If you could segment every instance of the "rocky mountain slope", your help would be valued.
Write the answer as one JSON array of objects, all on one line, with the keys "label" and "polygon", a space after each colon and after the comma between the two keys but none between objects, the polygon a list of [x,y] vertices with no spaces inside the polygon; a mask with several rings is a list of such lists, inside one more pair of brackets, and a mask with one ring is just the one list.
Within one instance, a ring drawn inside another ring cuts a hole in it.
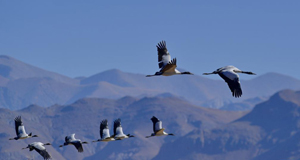
[{"label": "rocky mountain slope", "polygon": [[[299,159],[300,157],[299,147],[300,131],[299,122],[300,124],[300,91],[297,92],[289,90],[285,90],[275,94],[267,101],[257,105],[252,111],[234,122],[209,130],[197,129],[186,135],[177,139],[172,142],[168,142],[163,145],[158,155],[153,159],[163,159],[168,155],[170,159],[203,159],[207,160],[230,159],[238,159],[243,160],[254,159],[261,160],[270,159],[274,160],[289,159]],[[171,151],[175,154],[170,155],[166,153]]]},{"label": "rocky mountain slope", "polygon": [[[27,159],[26,158],[42,159],[36,152],[30,152],[27,150],[20,150],[29,143],[36,141],[49,142],[53,145],[46,147],[54,159],[58,159],[62,160],[66,159],[73,160],[86,159],[90,160],[97,159],[120,159],[151,159],[157,155],[160,151],[160,147],[165,143],[174,141],[196,129],[212,129],[237,119],[245,114],[245,112],[239,112],[225,111],[194,106],[183,100],[169,95],[164,98],[158,97],[137,99],[132,97],[126,97],[116,100],[93,98],[89,98],[81,99],[69,105],[56,105],[46,108],[35,105],[32,105],[21,110],[13,111],[6,109],[0,109],[0,160],[5,160],[8,156],[12,159]],[[84,141],[90,142],[99,138],[99,125],[102,119],[108,119],[111,133],[112,131],[113,120],[121,117],[124,133],[129,133],[135,135],[135,137],[121,141],[92,143],[84,145],[84,153],[78,153],[73,146],[67,146],[63,148],[57,147],[64,142],[64,137],[69,134],[76,133],[76,137]],[[14,125],[13,119],[20,114],[27,131],[39,135],[39,137],[16,141],[7,139],[15,136]],[[177,136],[154,137],[148,139],[144,137],[152,133],[152,123],[150,118],[154,115],[162,120],[166,132],[173,133]]]}]

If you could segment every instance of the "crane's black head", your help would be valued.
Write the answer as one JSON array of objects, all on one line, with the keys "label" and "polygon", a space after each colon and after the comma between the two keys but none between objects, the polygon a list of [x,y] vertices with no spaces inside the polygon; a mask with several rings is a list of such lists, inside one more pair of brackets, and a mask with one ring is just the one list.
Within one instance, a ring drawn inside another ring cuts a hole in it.
[{"label": "crane's black head", "polygon": [[24,149],[30,148],[29,144],[26,148],[21,148]]},{"label": "crane's black head", "polygon": [[193,75],[195,75],[190,72],[183,72],[180,74],[184,74]]},{"label": "crane's black head", "polygon": [[51,143],[46,143],[43,145],[51,145]]},{"label": "crane's black head", "polygon": [[128,134],[126,135],[130,138],[131,137],[136,137],[133,135]]},{"label": "crane's black head", "polygon": [[175,136],[173,133],[171,133],[167,135]]},{"label": "crane's black head", "polygon": [[96,140],[91,142],[100,142],[102,140],[100,139]]},{"label": "crane's black head", "polygon": [[31,137],[38,137],[38,135],[34,135]]}]

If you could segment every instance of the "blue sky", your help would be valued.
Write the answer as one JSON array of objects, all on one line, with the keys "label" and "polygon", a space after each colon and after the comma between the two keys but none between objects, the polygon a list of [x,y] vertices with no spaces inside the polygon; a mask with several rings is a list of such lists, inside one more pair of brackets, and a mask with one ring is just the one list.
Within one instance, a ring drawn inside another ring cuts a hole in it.
[{"label": "blue sky", "polygon": [[[226,65],[233,65],[243,70],[252,71],[258,74],[263,74],[269,72],[276,72],[286,74],[300,79],[300,72],[298,72],[300,55],[300,35],[299,31],[300,25],[300,1],[284,1],[280,0],[264,1],[199,1],[176,1],[172,0],[162,1],[101,1],[97,0],[83,1],[64,1],[56,0],[40,1],[36,0],[26,1],[17,1],[0,0],[0,54],[8,55],[27,63],[71,77],[88,76],[110,69],[115,68],[128,72],[136,73],[151,74],[158,70],[156,44],[162,40],[166,40],[168,49],[172,57],[177,57],[177,65],[196,74],[212,71]],[[242,76],[244,80],[253,76]]]}]

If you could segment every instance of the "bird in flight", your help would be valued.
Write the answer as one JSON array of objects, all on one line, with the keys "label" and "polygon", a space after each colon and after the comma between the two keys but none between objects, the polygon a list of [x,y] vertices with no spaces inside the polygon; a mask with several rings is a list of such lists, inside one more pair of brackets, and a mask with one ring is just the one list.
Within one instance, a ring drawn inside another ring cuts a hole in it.
[{"label": "bird in flight", "polygon": [[120,119],[116,119],[114,122],[114,135],[112,137],[116,140],[121,140],[125,138],[127,138],[134,137],[134,136],[129,134],[125,135],[123,132],[123,129],[121,125],[121,119],[119,118]]},{"label": "bird in flight", "polygon": [[221,68],[220,68],[215,71],[211,73],[203,73],[203,75],[217,74],[222,78],[223,78],[228,85],[232,93],[232,96],[237,98],[241,97],[242,93],[241,84],[240,86],[239,75],[236,73],[241,73],[253,75],[257,75],[255,73],[246,71],[242,71],[239,69],[233,66],[226,66]]},{"label": "bird in flight", "polygon": [[46,144],[39,142],[34,142],[30,144],[27,144],[29,145],[25,148],[21,148],[23,149],[27,149],[28,147],[30,152],[31,151],[35,150],[45,159],[43,160],[47,160],[51,159],[51,158],[50,154],[49,154],[44,146],[47,145],[52,145],[49,143],[44,143]]},{"label": "bird in flight", "polygon": [[175,135],[171,133],[169,134],[163,131],[166,129],[162,128],[162,121],[160,121],[157,117],[153,116],[151,119],[151,120],[153,124],[153,132],[155,132],[150,135],[152,136],[146,136],[146,138],[152,137],[155,136],[162,136],[169,135],[173,136]]},{"label": "bird in flight", "polygon": [[32,135],[32,133],[27,134],[25,130],[25,128],[22,121],[21,116],[18,116],[14,119],[15,123],[15,129],[17,137],[11,138],[8,140],[13,140],[24,139],[34,137],[38,137],[38,135]]},{"label": "bird in flight", "polygon": [[75,133],[71,134],[70,136],[66,136],[65,139],[65,140],[64,144],[59,146],[60,147],[66,146],[69,145],[74,145],[75,147],[78,151],[78,152],[82,152],[84,151],[83,148],[82,144],[88,144],[88,142],[81,142],[81,141],[80,139],[76,139],[75,137]]},{"label": "bird in flight", "polygon": [[157,46],[158,56],[158,63],[160,71],[157,72],[153,75],[147,75],[146,77],[158,76],[162,75],[164,76],[168,76],[184,74],[193,75],[192,73],[188,72],[181,72],[176,69],[177,65],[177,61],[176,58],[172,59],[168,51],[166,46],[166,42],[164,41],[160,41]]},{"label": "bird in flight", "polygon": [[103,141],[105,142],[112,141],[116,140],[115,139],[111,137],[109,132],[108,123],[107,119],[105,119],[101,122],[100,127],[100,137],[102,138],[92,142],[96,142]]}]

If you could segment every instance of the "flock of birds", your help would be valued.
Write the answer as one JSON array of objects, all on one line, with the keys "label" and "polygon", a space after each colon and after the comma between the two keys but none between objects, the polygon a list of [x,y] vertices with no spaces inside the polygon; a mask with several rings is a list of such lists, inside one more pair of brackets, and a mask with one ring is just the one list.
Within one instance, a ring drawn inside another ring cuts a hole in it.
[{"label": "flock of birds", "polygon": [[[148,75],[145,77],[160,76],[168,76],[184,74],[193,75],[192,73],[188,72],[181,72],[176,69],[177,65],[176,66],[177,61],[176,58],[172,59],[167,49],[165,41],[160,41],[157,46],[158,56],[158,63],[160,70],[153,75]],[[252,75],[256,75],[254,73],[246,71],[242,71],[237,68],[233,66],[225,66],[214,71],[210,73],[205,73],[202,75],[218,74],[222,78],[223,78],[228,85],[232,93],[232,97],[233,96],[237,98],[242,96],[242,91],[239,79],[239,75],[236,73],[243,73]],[[110,135],[107,118],[100,123],[100,139],[91,142],[106,142],[118,140],[122,140],[128,138],[135,137],[129,134],[124,134],[121,124],[121,119],[114,120],[114,134]],[[21,119],[21,115],[15,118],[15,129],[17,137],[11,138],[8,140],[16,140],[29,138],[34,137],[38,137],[38,135],[32,135],[32,133],[27,134],[24,126]],[[31,151],[35,150],[46,160],[51,158],[50,154],[46,151],[45,145],[51,145],[50,143],[34,142],[22,149],[27,149],[27,148]],[[150,136],[146,136],[146,138],[156,136],[160,136],[169,135],[173,136],[174,134],[170,134],[166,133],[162,127],[162,122],[157,117],[153,116],[151,120],[153,124],[153,132]],[[83,142],[79,139],[75,139],[75,133],[68,136],[66,136],[64,144],[59,146],[60,147],[70,145],[74,145],[78,152],[83,152],[82,144],[88,144],[88,142]]]},{"label": "flock of birds", "polygon": [[[160,41],[157,46],[158,56],[158,63],[160,70],[153,75],[148,75],[145,77],[160,76],[165,76],[180,75],[185,74],[189,75],[193,75],[192,73],[188,72],[181,72],[176,69],[177,65],[176,66],[177,61],[176,58],[172,59],[171,58],[170,54],[167,49],[165,41]],[[241,97],[242,93],[241,84],[240,86],[239,75],[236,73],[242,73],[246,74],[255,75],[255,73],[246,71],[243,71],[233,66],[226,66],[224,67],[218,68],[218,69],[210,73],[203,73],[203,75],[217,74],[222,78],[223,78],[228,85],[232,93],[232,96],[237,97],[235,98]]]},{"label": "flock of birds", "polygon": [[[134,137],[133,135],[127,134],[127,135],[123,133],[123,129],[121,125],[121,119],[116,119],[114,122],[114,126],[113,135],[110,135],[107,118],[106,120],[105,118],[100,124],[100,139],[91,142],[106,142],[118,140],[122,140],[128,138]],[[20,116],[19,116],[14,119],[15,123],[15,125],[16,137],[8,139],[10,140],[14,140],[25,139],[34,137],[38,137],[38,135],[32,135],[32,133],[27,134],[25,130],[25,128]],[[51,159],[51,156],[47,151],[45,147],[47,145],[51,145],[51,143],[34,142],[29,144],[28,145],[28,146],[21,149],[29,149],[29,151],[33,151],[34,150],[38,152],[45,160]],[[166,133],[164,128],[162,128],[162,121],[160,121],[157,117],[153,116],[151,120],[153,124],[153,132],[150,136],[146,136],[146,138],[157,136],[162,136],[169,135],[174,136],[174,134],[170,133]],[[64,144],[59,146],[60,147],[71,145],[75,146],[78,152],[84,152],[82,144],[88,144],[88,142],[82,141],[80,139],[76,139],[75,137],[75,133],[65,137],[65,141]]]}]

